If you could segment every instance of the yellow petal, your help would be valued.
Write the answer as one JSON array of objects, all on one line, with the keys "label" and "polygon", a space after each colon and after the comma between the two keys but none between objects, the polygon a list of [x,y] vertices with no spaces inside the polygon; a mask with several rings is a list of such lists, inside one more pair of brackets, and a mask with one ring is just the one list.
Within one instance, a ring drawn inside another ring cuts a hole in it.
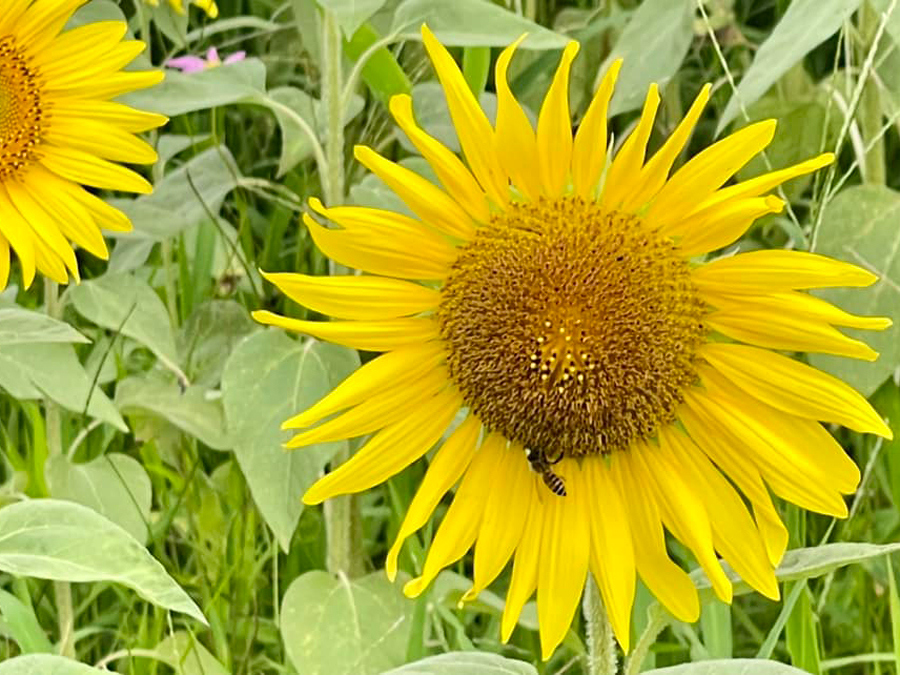
[{"label": "yellow petal", "polygon": [[5,0],[0,6],[0,32],[4,33],[11,32],[13,28],[17,25],[21,17],[25,12],[31,0]]},{"label": "yellow petal", "polygon": [[601,198],[604,208],[611,210],[619,210],[628,194],[636,189],[649,138],[652,131],[656,114],[660,100],[656,83],[650,85],[638,124],[622,145],[612,162],[609,169]]},{"label": "yellow petal", "polygon": [[472,599],[498,576],[509,560],[520,541],[534,491],[534,483],[524,449],[520,444],[510,444],[503,452],[496,470],[497,486],[486,495],[484,512],[475,549],[473,587],[466,595],[466,599]]},{"label": "yellow petal", "polygon": [[567,497],[557,497],[544,488],[544,515],[538,583],[537,603],[542,657],[544,661],[548,660],[569,630],[585,585],[590,555],[590,526],[589,522],[587,486],[576,460],[566,458],[554,467],[554,471],[567,482]]},{"label": "yellow petal", "polygon": [[357,437],[374,432],[409,416],[425,401],[447,386],[449,378],[446,368],[442,366],[433,370],[419,379],[409,382],[406,386],[391,388],[373,395],[370,399],[324,423],[294,436],[284,447],[290,449],[300,448],[314,444]]},{"label": "yellow petal", "polygon": [[407,511],[396,538],[386,557],[385,568],[388,577],[392,582],[396,578],[398,557],[404,541],[427,522],[440,500],[460,478],[469,466],[477,448],[481,425],[475,416],[469,415],[443,444],[434,456],[424,477]]},{"label": "yellow petal", "polygon": [[58,35],[46,49],[36,52],[33,58],[36,66],[40,67],[41,74],[51,80],[57,77],[64,76],[85,66],[94,64],[119,43],[127,33],[127,24],[123,21],[100,21],[75,28]]},{"label": "yellow petal", "polygon": [[670,463],[685,480],[693,494],[702,495],[711,527],[715,547],[739,575],[753,587],[771,599],[778,600],[779,591],[773,565],[769,560],[765,543],[741,498],[717,469],[686,435],[675,426],[662,428],[659,435],[661,454],[668,455]]},{"label": "yellow petal", "polygon": [[643,167],[635,183],[635,189],[628,193],[621,208],[627,212],[634,212],[639,210],[658,193],[665,183],[672,165],[686,144],[709,98],[711,86],[707,83],[701,90],[686,115],[663,145]]},{"label": "yellow petal", "polygon": [[780,170],[770,172],[719,190],[698,205],[698,209],[703,209],[714,204],[733,199],[741,199],[763,195],[783,183],[793,178],[810,173],[830,164],[834,161],[834,155],[829,152],[820,155],[814,158]]},{"label": "yellow petal", "polygon": [[431,166],[438,178],[456,202],[464,208],[474,220],[486,224],[490,218],[490,210],[484,191],[456,154],[424,131],[417,125],[413,117],[412,100],[408,94],[399,94],[390,99],[390,110],[396,122]]},{"label": "yellow petal", "polygon": [[622,59],[616,59],[610,66],[602,80],[575,135],[571,161],[573,186],[575,194],[585,199],[592,199],[605,165],[607,145],[607,115],[608,107],[622,63]]},{"label": "yellow petal", "polygon": [[128,169],[80,150],[47,145],[41,147],[41,162],[46,168],[62,177],[75,182],[92,187],[145,194],[151,193],[153,188],[143,177]]},{"label": "yellow petal", "polygon": [[877,276],[857,266],[813,253],[784,250],[762,250],[743,253],[723,258],[701,266],[692,271],[692,280],[702,290],[727,294],[742,293],[752,294],[769,293],[784,290],[795,290],[844,286],[855,287],[869,286],[878,280]]},{"label": "yellow petal", "polygon": [[405,347],[382,355],[364,364],[350,375],[339,385],[311,407],[285,422],[282,429],[302,428],[312,425],[327,416],[365,401],[375,394],[386,389],[402,389],[408,383],[416,380],[431,371],[444,360],[444,349],[438,341]]},{"label": "yellow petal", "polygon": [[346,462],[320,479],[307,490],[303,497],[304,503],[310,505],[317,504],[338,495],[361,492],[377,485],[398,473],[427,452],[440,438],[462,405],[462,401],[458,393],[451,389],[447,390],[422,403],[417,411],[409,415],[406,419],[388,426],[373,437]]},{"label": "yellow petal", "polygon": [[708,458],[717,464],[753,505],[757,523],[760,533],[763,537],[771,565],[777,565],[783,556],[788,542],[788,533],[772,503],[771,498],[762,480],[759,470],[742,448],[730,445],[718,431],[719,425],[691,395],[684,397],[687,404],[679,409],[679,418],[692,439]]},{"label": "yellow petal", "polygon": [[71,123],[72,121],[89,118],[114,126],[131,133],[140,133],[160,127],[167,123],[168,118],[163,115],[134,109],[120,103],[111,101],[80,100],[74,99],[65,99],[54,102],[53,113],[54,122],[61,120]]},{"label": "yellow petal", "polygon": [[485,495],[489,494],[496,479],[496,469],[507,441],[498,434],[491,433],[476,453],[430,546],[421,576],[409,581],[404,587],[404,593],[409,597],[416,597],[425,589],[443,568],[461,558],[475,541],[484,511]]},{"label": "yellow petal", "polygon": [[317,312],[344,319],[367,320],[396,318],[418,314],[435,308],[441,300],[440,292],[420,285],[390,278],[369,276],[313,276],[289,273],[262,273],[264,278],[275,285],[292,300]]},{"label": "yellow petal", "polygon": [[538,157],[538,169],[544,194],[548,197],[555,198],[562,196],[566,189],[572,157],[573,142],[568,95],[569,75],[572,62],[579,51],[579,44],[571,40],[564,50],[558,67],[542,105],[538,120],[536,137]]},{"label": "yellow petal", "polygon": [[19,259],[23,276],[23,284],[26,289],[31,285],[35,275],[36,254],[33,239],[34,235],[30,226],[24,219],[12,202],[4,186],[0,182],[0,233],[9,243]]},{"label": "yellow petal", "polygon": [[14,34],[20,43],[28,46],[29,50],[39,53],[57,37],[72,15],[87,0],[34,0],[25,13],[16,24]]},{"label": "yellow petal", "polygon": [[127,232],[132,230],[132,225],[129,219],[125,214],[111,206],[104,201],[74,183],[68,182],[69,188],[68,195],[86,208],[98,225],[103,228],[114,231]]},{"label": "yellow petal", "polygon": [[873,433],[889,439],[894,438],[891,430],[865,398],[839,379],[795,360],[767,350],[739,344],[709,343],[701,347],[699,354],[718,371],[749,394],[769,405],[784,412],[810,419],[837,423],[863,433]]},{"label": "yellow petal", "polygon": [[445,94],[449,111],[463,152],[473,173],[489,197],[499,206],[506,204],[509,198],[507,181],[495,151],[494,134],[488,119],[478,103],[455,62],[447,50],[440,43],[424,23],[421,30],[424,44]]},{"label": "yellow petal", "polygon": [[[343,264],[376,274],[409,279],[444,279],[449,272],[450,265],[456,260],[456,251],[445,239],[412,219],[386,211],[357,207],[342,207],[334,209],[323,209],[325,215],[345,228],[343,231],[327,229],[315,222],[308,214],[304,214],[304,220],[317,246],[329,257]],[[312,200],[314,208],[321,204]]]},{"label": "yellow petal", "polygon": [[53,82],[48,83],[47,92],[55,97],[75,98],[89,98],[93,100],[108,100],[129,92],[154,86],[162,82],[165,77],[165,73],[159,69],[149,71],[121,71],[110,73],[104,73],[87,79],[75,81],[71,85],[57,89],[53,87]]},{"label": "yellow petal", "polygon": [[[504,643],[508,642],[517,623],[523,607],[537,587],[538,571],[541,554],[542,530],[544,518],[542,501],[533,495],[522,537],[516,551],[511,578],[501,620],[501,638]],[[534,476],[532,476],[532,491],[539,489]]]},{"label": "yellow petal", "polygon": [[65,120],[55,118],[49,127],[45,138],[47,143],[60,147],[71,147],[101,158],[119,162],[142,164],[151,164],[157,161],[158,155],[152,146],[136,136],[113,125],[92,119]]},{"label": "yellow petal", "polygon": [[750,125],[706,148],[677,171],[659,191],[647,212],[646,220],[660,227],[668,226],[693,210],[697,203],[705,199],[721,186],[753,157],[769,144],[774,134],[776,124],[773,119]]},{"label": "yellow petal", "polygon": [[613,480],[619,485],[623,495],[640,495],[641,499],[626,499],[625,504],[634,547],[635,559],[639,575],[648,588],[673,616],[682,621],[693,622],[699,618],[700,606],[696,590],[688,574],[669,558],[666,548],[664,532],[655,495],[637,480],[638,471],[634,467],[633,451],[613,453],[610,463]]},{"label": "yellow petal", "polygon": [[0,291],[5,289],[8,283],[10,268],[10,250],[8,242],[1,234],[0,236]]},{"label": "yellow petal", "polygon": [[539,164],[535,133],[526,114],[510,90],[507,78],[508,67],[515,50],[527,35],[523,35],[503,50],[497,60],[495,68],[495,84],[497,96],[496,142],[498,155],[505,171],[519,191],[529,200],[536,201],[541,193],[541,185],[536,168]]},{"label": "yellow petal", "polygon": [[627,653],[629,649],[631,617],[635,591],[635,560],[631,534],[627,515],[619,488],[613,480],[604,460],[590,457],[584,464],[590,527],[591,553],[590,564],[592,573],[599,589],[614,632],[621,647]]},{"label": "yellow petal", "polygon": [[252,313],[253,318],[260,323],[275,326],[302,333],[337,344],[366,351],[387,351],[411,345],[424,343],[439,338],[438,324],[429,318],[406,318],[377,321],[337,321],[331,322],[298,320],[285,317],[266,311],[258,311]]},{"label": "yellow petal", "polygon": [[685,257],[689,257],[719,249],[731,244],[744,235],[755,220],[769,213],[781,213],[785,204],[780,198],[769,196],[730,201],[699,212],[680,221],[676,227],[668,231],[661,231],[665,235],[678,237],[679,252]]},{"label": "yellow petal", "polygon": [[712,529],[706,509],[699,495],[686,480],[677,462],[672,461],[672,456],[653,444],[647,443],[633,449],[632,469],[635,473],[632,479],[652,490],[656,496],[663,522],[691,551],[699,562],[719,599],[726,603],[731,603],[733,588],[719,562],[714,549]]},{"label": "yellow petal", "polygon": [[369,148],[357,145],[354,149],[355,158],[388,185],[409,207],[423,222],[451,236],[468,241],[474,236],[475,226],[471,218],[461,206],[449,195],[429,181],[413,171],[388,160]]}]

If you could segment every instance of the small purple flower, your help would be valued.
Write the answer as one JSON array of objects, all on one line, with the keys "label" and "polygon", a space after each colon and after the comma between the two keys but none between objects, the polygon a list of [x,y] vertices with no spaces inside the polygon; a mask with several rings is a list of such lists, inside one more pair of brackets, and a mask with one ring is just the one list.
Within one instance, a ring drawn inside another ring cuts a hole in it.
[{"label": "small purple flower", "polygon": [[217,49],[213,47],[207,51],[205,58],[192,55],[184,56],[171,59],[165,62],[165,65],[170,68],[178,69],[187,74],[198,72],[210,68],[226,65],[244,60],[247,54],[243,51],[237,52],[228,56],[222,61],[219,56]]}]

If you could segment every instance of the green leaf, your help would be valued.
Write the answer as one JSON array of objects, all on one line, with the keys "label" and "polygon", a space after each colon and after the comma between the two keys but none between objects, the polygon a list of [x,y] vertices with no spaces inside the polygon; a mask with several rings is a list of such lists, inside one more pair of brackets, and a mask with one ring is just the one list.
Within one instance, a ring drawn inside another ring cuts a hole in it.
[{"label": "green leaf", "polygon": [[712,660],[645,671],[645,675],[805,675],[804,671],[778,662],[759,659],[730,659],[726,660]]},{"label": "green leaf", "polygon": [[108,275],[96,279],[85,281],[70,288],[68,294],[76,311],[89,321],[99,326],[132,338],[152,351],[166,367],[180,374],[174,336],[167,311],[162,301],[153,289],[144,281],[128,274]]},{"label": "green leaf", "polygon": [[381,9],[387,0],[316,0],[317,4],[321,7],[332,12],[345,37],[349,39],[357,30],[360,26]]},{"label": "green leaf", "polygon": [[209,300],[198,307],[183,325],[177,339],[178,349],[185,363],[185,370],[192,384],[211,387],[219,385],[225,363],[240,341],[259,327],[250,317],[246,309],[240,304],[232,300]]},{"label": "green leaf", "polygon": [[398,586],[391,584],[380,571],[352,581],[343,576],[337,579],[322,571],[310,571],[298,577],[287,590],[282,605],[281,634],[288,656],[296,669],[306,675],[374,675],[403,663],[407,643],[413,604],[403,596]]},{"label": "green leaf", "polygon": [[151,376],[127,378],[118,384],[116,392],[116,403],[125,414],[144,414],[149,413],[162,418],[186,433],[198,439],[211,448],[218,450],[230,450],[231,442],[225,430],[224,418],[220,402],[209,396],[209,392],[205,387],[191,386],[182,391],[178,383]]},{"label": "green leaf", "polygon": [[[900,193],[883,186],[863,185],[844,189],[828,206],[821,221],[816,252],[858,265],[878,275],[881,279],[877,284],[865,289],[829,289],[816,293],[853,314],[890,317],[896,325],[900,324],[900,256],[894,254],[900,244],[900,229],[896,226],[900,215]],[[811,364],[842,379],[868,397],[891,375],[900,359],[900,344],[895,329],[878,332],[845,330],[849,334],[863,340],[881,354],[878,360],[870,363],[854,359],[815,354],[809,356]]]},{"label": "green leaf", "polygon": [[16,308],[0,309],[0,345],[47,343],[90,343],[88,339],[65,322],[54,319],[42,313]]},{"label": "green leaf", "polygon": [[0,665],[0,675],[96,675],[109,672],[91,667],[60,656],[45,654],[32,654],[17,657],[3,661]]},{"label": "green leaf", "polygon": [[249,101],[265,94],[266,70],[263,62],[255,58],[249,58],[232,64],[188,74],[173,70],[167,70],[165,81],[151,88],[135,92],[122,97],[123,101],[136,108],[173,117],[191,112]]},{"label": "green leaf", "polygon": [[704,646],[711,658],[723,659],[732,657],[732,625],[731,606],[714,598],[703,603],[700,619]]},{"label": "green leaf", "polygon": [[[377,99],[386,104],[392,96],[410,92],[411,86],[409,79],[393,53],[386,47],[381,47],[369,56],[361,72],[361,78]],[[355,63],[375,43],[382,37],[369,23],[363,25],[355,32],[350,40],[344,42],[344,53]]]},{"label": "green leaf", "polygon": [[[794,583],[802,584],[803,589],[785,625],[785,643],[791,658],[791,663],[806,672],[818,675],[821,673],[820,656],[820,647],[818,643],[817,620],[813,613],[811,594],[805,580]],[[786,587],[785,594],[789,593]]]},{"label": "green leaf", "polygon": [[425,22],[445,46],[505,47],[526,32],[530,35],[522,44],[523,49],[561,49],[569,42],[568,38],[505,9],[487,0],[455,0],[451,3],[444,0],[403,0],[395,11],[392,32],[398,33],[405,39],[421,40],[420,27]]},{"label": "green leaf", "polygon": [[53,647],[39,623],[32,607],[24,603],[15,596],[5,590],[0,590],[0,616],[9,634],[24,654],[37,653],[50,653],[54,651]]},{"label": "green leaf", "polygon": [[614,59],[623,58],[623,64],[617,81],[615,94],[610,104],[609,114],[613,115],[639,108],[644,100],[650,83],[655,82],[662,87],[675,75],[689,48],[693,35],[693,17],[696,4],[693,0],[646,0],[636,9],[598,73],[598,78],[602,77]]},{"label": "green leaf", "polygon": [[[834,543],[813,547],[796,549],[787,551],[781,563],[774,572],[779,582],[802,580],[818,577],[841,567],[861,562],[900,550],[900,543],[886,544],[882,545],[863,543]],[[724,561],[721,565],[734,586],[734,596],[751,592],[751,588]],[[698,590],[711,594],[711,586],[703,570],[698,568],[690,574]]]},{"label": "green leaf", "polygon": [[537,670],[529,663],[522,661],[506,658],[497,654],[474,652],[450,652],[426,658],[383,673],[383,675],[537,675]]},{"label": "green leaf", "polygon": [[126,455],[117,453],[104,455],[86,463],[76,464],[64,456],[54,456],[49,459],[46,469],[46,477],[51,494],[54,498],[76,502],[96,511],[121,527],[141,543],[146,543],[149,534],[147,525],[151,510],[152,490],[149,478],[141,463]]},{"label": "green leaf", "polygon": [[895,669],[900,673],[900,595],[898,593],[896,580],[889,555],[885,559],[889,584],[889,608],[891,623],[891,632],[893,647],[895,665]]},{"label": "green leaf", "polygon": [[0,509],[0,570],[14,575],[73,582],[116,582],[131,588],[150,603],[170,610],[184,613],[206,624],[206,620],[197,606],[141,544],[123,529],[87,507],[71,502],[48,499],[22,501]]},{"label": "green leaf", "polygon": [[179,631],[168,636],[154,648],[157,659],[166,663],[175,670],[176,675],[228,675],[228,670],[191,634],[183,631]]},{"label": "green leaf", "polygon": [[126,21],[126,18],[119,6],[111,0],[93,0],[77,10],[68,23],[65,29],[70,29],[92,23],[103,21]]},{"label": "green leaf", "polygon": [[302,496],[337,450],[347,447],[346,441],[320,444],[289,452],[281,446],[293,434],[281,431],[280,426],[283,421],[315,403],[359,365],[358,355],[355,351],[313,340],[297,341],[276,330],[260,332],[247,338],[236,348],[226,364],[222,380],[223,403],[229,431],[233,438],[234,452],[257,506],[284,550],[288,552],[293,534],[303,509]]},{"label": "green leaf", "polygon": [[716,133],[720,133],[739,114],[741,106],[747,107],[754,103],[784,74],[814,48],[836,32],[860,4],[860,0],[795,0],[789,4],[783,17],[756,52],[755,56],[720,118]]},{"label": "green leaf", "polygon": [[22,400],[34,400],[47,397],[69,410],[79,414],[83,413],[87,404],[87,414],[112,425],[122,431],[129,431],[118,411],[103,391],[95,387],[79,361],[71,344],[29,344],[0,346],[0,386],[13,397]]}]

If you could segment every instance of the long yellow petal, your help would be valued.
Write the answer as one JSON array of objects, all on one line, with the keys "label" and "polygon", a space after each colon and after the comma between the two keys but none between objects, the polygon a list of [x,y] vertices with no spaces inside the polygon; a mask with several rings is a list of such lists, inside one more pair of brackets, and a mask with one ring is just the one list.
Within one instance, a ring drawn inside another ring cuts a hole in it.
[{"label": "long yellow petal", "polygon": [[607,134],[607,115],[608,107],[622,63],[622,59],[616,59],[610,66],[603,78],[576,133],[573,146],[571,163],[573,187],[576,195],[585,199],[592,199],[605,165],[608,139]]},{"label": "long yellow petal", "polygon": [[318,504],[330,498],[343,494],[362,492],[390,478],[424,455],[440,438],[462,405],[460,395],[451,388],[420,404],[419,409],[403,420],[386,427],[372,438],[346,462],[320,479],[307,490],[303,497],[304,503],[309,505]]},{"label": "long yellow petal", "polygon": [[672,165],[686,144],[709,98],[711,86],[707,83],[701,90],[686,115],[663,145],[643,167],[635,183],[635,189],[628,194],[624,201],[622,208],[627,212],[634,212],[640,209],[658,193],[665,183]]},{"label": "long yellow petal", "polygon": [[538,158],[538,169],[544,194],[551,199],[563,196],[567,185],[572,157],[573,142],[569,104],[569,75],[572,62],[579,51],[579,44],[571,40],[563,51],[561,60],[542,105],[538,120],[536,138]]},{"label": "long yellow petal", "polygon": [[388,351],[411,345],[424,343],[439,338],[438,324],[434,320],[427,318],[406,318],[377,321],[307,321],[287,318],[262,309],[252,313],[253,318],[260,323],[302,333],[337,344],[366,351]]},{"label": "long yellow petal", "polygon": [[661,430],[659,436],[661,453],[669,456],[670,466],[677,467],[678,475],[683,477],[694,494],[702,495],[711,527],[715,546],[736,572],[753,587],[771,599],[778,600],[779,589],[764,541],[744,503],[729,483],[709,460],[685,434],[673,425]]},{"label": "long yellow petal", "polygon": [[157,161],[158,156],[154,148],[145,141],[132,134],[113,125],[93,119],[81,119],[75,120],[55,119],[48,128],[45,138],[47,143],[60,147],[71,147],[101,158],[119,162],[142,164],[151,164]]},{"label": "long yellow petal", "polygon": [[443,568],[461,558],[475,541],[484,511],[485,495],[489,494],[496,479],[496,469],[507,441],[498,434],[493,433],[488,435],[475,455],[429,548],[421,576],[408,582],[402,591],[409,597],[416,597],[429,585]]},{"label": "long yellow petal", "polygon": [[128,216],[78,185],[69,181],[65,181],[67,185],[67,193],[69,197],[78,202],[88,211],[99,226],[109,230],[121,232],[130,232],[133,228]]},{"label": "long yellow petal", "polygon": [[33,239],[34,235],[30,226],[24,219],[12,202],[5,187],[0,183],[0,233],[9,243],[19,259],[22,268],[23,284],[26,289],[30,287],[35,275],[36,255]]},{"label": "long yellow petal", "polygon": [[784,250],[762,250],[741,253],[705,264],[692,271],[692,279],[699,289],[726,294],[745,293],[749,294],[770,293],[778,291],[847,286],[852,287],[866,287],[878,281],[878,277],[863,268],[814,253]]},{"label": "long yellow petal", "polygon": [[541,193],[541,184],[536,168],[539,164],[536,137],[530,121],[509,87],[507,73],[510,62],[517,47],[528,35],[523,35],[502,51],[497,60],[495,68],[495,84],[497,96],[496,145],[502,166],[514,185],[529,200],[536,201]]},{"label": "long yellow petal", "polygon": [[365,401],[375,394],[386,389],[400,389],[431,371],[445,359],[444,350],[440,342],[431,342],[423,344],[406,347],[381,355],[358,368],[340,384],[311,407],[288,420],[282,425],[282,429],[301,428],[309,426],[330,415]]},{"label": "long yellow petal", "polygon": [[424,477],[407,511],[396,538],[386,557],[385,568],[388,577],[392,582],[396,578],[399,554],[404,541],[427,522],[440,500],[460,478],[469,466],[477,450],[481,424],[475,416],[469,415],[443,444],[434,456]]},{"label": "long yellow petal", "polygon": [[661,228],[678,220],[721,186],[753,157],[768,145],[773,137],[776,124],[773,119],[750,125],[706,148],[677,171],[660,190],[647,211],[646,220]]},{"label": "long yellow petal", "polygon": [[0,30],[5,34],[12,31],[12,28],[17,25],[21,17],[25,12],[31,0],[5,0],[0,6]]},{"label": "long yellow petal", "polygon": [[0,235],[0,291],[4,290],[8,284],[10,268],[10,249],[6,238]]},{"label": "long yellow petal", "polygon": [[97,157],[89,153],[72,148],[44,145],[41,149],[41,163],[48,169],[66,179],[91,187],[145,194],[151,193],[153,188],[142,176],[119,165]]},{"label": "long yellow petal", "polygon": [[140,133],[157,128],[167,123],[168,118],[163,115],[134,109],[120,103],[111,101],[80,100],[74,99],[64,99],[54,102],[53,109],[53,115],[54,123],[60,120],[70,123],[76,120],[90,118],[132,133]]},{"label": "long yellow petal", "polygon": [[82,5],[88,0],[34,0],[25,13],[16,24],[14,34],[18,40],[36,53],[46,48],[60,33],[72,15]]},{"label": "long yellow petal", "polygon": [[732,244],[743,235],[756,219],[771,213],[781,213],[785,204],[781,199],[771,196],[729,201],[702,211],[681,221],[662,233],[669,236],[677,236],[679,251],[685,258],[719,249]]},{"label": "long yellow petal", "polygon": [[498,485],[486,496],[484,512],[475,548],[474,561],[474,577],[472,589],[466,593],[466,600],[473,599],[499,575],[512,555],[521,538],[534,493],[534,483],[524,448],[519,444],[510,443],[503,453],[496,471]]},{"label": "long yellow petal", "polygon": [[679,465],[672,460],[672,456],[650,442],[634,448],[631,468],[635,473],[632,479],[653,491],[664,523],[692,552],[708,577],[716,594],[723,602],[730,603],[732,599],[732,585],[721,566],[714,550],[712,527],[705,507],[698,493],[693,490],[681,473]]},{"label": "long yellow petal", "polygon": [[708,343],[700,348],[699,354],[719,372],[749,394],[769,405],[784,412],[810,419],[837,423],[862,433],[873,433],[889,439],[894,438],[891,430],[865,398],[839,379],[795,360],[768,350],[738,344]]},{"label": "long yellow petal", "polygon": [[740,448],[729,445],[717,422],[705,412],[703,407],[689,395],[684,398],[688,405],[680,407],[679,418],[692,439],[708,458],[717,464],[753,505],[754,513],[760,533],[763,537],[770,563],[776,566],[781,560],[788,544],[788,532],[774,506],[759,471],[748,455]]},{"label": "long yellow petal", "polygon": [[373,395],[370,399],[326,422],[296,435],[283,446],[288,449],[300,448],[314,444],[351,438],[365,435],[381,429],[411,415],[422,403],[436,394],[450,382],[446,367],[441,366],[402,387],[395,387]]},{"label": "long yellow petal", "polygon": [[635,559],[639,575],[648,588],[673,616],[682,621],[693,622],[699,617],[700,607],[697,592],[688,574],[670,559],[667,552],[664,532],[655,495],[638,481],[632,451],[615,453],[611,456],[610,465],[613,479],[620,487],[622,495],[640,495],[639,499],[626,499],[625,504],[634,547]]},{"label": "long yellow petal", "polygon": [[508,183],[495,151],[494,133],[489,121],[465,80],[457,65],[447,50],[436,38],[427,26],[423,25],[421,30],[423,42],[445,94],[449,111],[463,152],[473,173],[489,197],[499,206],[505,205],[509,199]]},{"label": "long yellow petal", "polygon": [[638,124],[622,145],[612,162],[609,169],[601,198],[604,208],[611,210],[619,210],[628,194],[636,189],[641,170],[645,157],[648,140],[653,129],[656,114],[660,100],[657,86],[654,82],[649,88]]},{"label": "long yellow petal", "polygon": [[[501,621],[501,639],[505,644],[509,640],[517,623],[523,607],[537,587],[538,573],[541,551],[543,516],[543,504],[535,495],[532,499],[522,537],[516,551],[511,578]],[[541,489],[532,476],[532,490]]]},{"label": "long yellow petal", "polygon": [[613,480],[604,460],[590,457],[584,464],[587,498],[589,514],[591,549],[590,567],[603,599],[604,604],[617,639],[624,652],[629,651],[631,618],[636,582],[635,558],[630,528],[620,489]]},{"label": "long yellow petal", "polygon": [[490,210],[484,191],[457,155],[433,137],[429,135],[416,124],[413,114],[412,99],[408,94],[400,94],[391,98],[389,108],[396,122],[431,166],[438,178],[456,202],[464,208],[476,222],[487,223],[490,218]]},{"label": "long yellow petal", "polygon": [[438,187],[415,172],[385,158],[368,147],[358,145],[354,149],[355,158],[391,188],[423,222],[451,236],[467,241],[474,236],[475,226],[473,221],[466,211],[450,196]]},{"label": "long yellow petal", "polygon": [[578,607],[588,571],[590,552],[590,532],[587,485],[576,460],[565,458],[553,470],[566,481],[567,497],[557,497],[544,488],[544,520],[538,576],[537,606],[540,629],[542,660],[547,661],[565,637],[571,625],[573,616]]},{"label": "long yellow petal", "polygon": [[365,320],[390,319],[413,315],[434,309],[441,300],[440,292],[421,285],[395,279],[382,277],[349,275],[345,276],[313,276],[290,273],[262,273],[264,278],[275,285],[292,300],[317,312],[344,319]]},{"label": "long yellow petal", "polygon": [[101,21],[78,27],[58,35],[46,49],[36,52],[33,58],[42,75],[50,80],[60,76],[64,76],[85,66],[94,64],[118,44],[125,37],[128,27],[124,21]]},{"label": "long yellow petal", "polygon": [[161,70],[151,70],[149,71],[120,71],[107,74],[102,74],[88,79],[76,81],[68,86],[55,89],[52,82],[47,84],[47,91],[55,98],[105,100],[111,99],[129,92],[154,86],[163,81],[166,74]]}]

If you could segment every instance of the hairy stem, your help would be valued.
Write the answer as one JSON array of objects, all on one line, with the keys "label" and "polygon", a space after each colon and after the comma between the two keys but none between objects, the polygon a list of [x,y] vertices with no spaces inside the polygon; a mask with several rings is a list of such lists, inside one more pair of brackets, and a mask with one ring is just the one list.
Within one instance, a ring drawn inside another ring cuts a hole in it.
[{"label": "hairy stem", "polygon": [[586,621],[587,631],[588,665],[587,672],[591,675],[615,675],[618,671],[617,654],[614,634],[598,588],[591,574],[589,573],[583,600],[583,611]]},{"label": "hairy stem", "polygon": [[[867,148],[862,169],[865,182],[872,184],[884,184],[886,179],[884,135],[881,131],[883,112],[882,114],[881,99],[876,78],[869,76],[864,86],[859,106],[859,117],[862,134]],[[860,41],[857,51],[860,64],[865,60],[869,50],[877,48],[876,40],[880,19],[878,14],[868,1],[864,1],[860,7],[858,15]]]}]

